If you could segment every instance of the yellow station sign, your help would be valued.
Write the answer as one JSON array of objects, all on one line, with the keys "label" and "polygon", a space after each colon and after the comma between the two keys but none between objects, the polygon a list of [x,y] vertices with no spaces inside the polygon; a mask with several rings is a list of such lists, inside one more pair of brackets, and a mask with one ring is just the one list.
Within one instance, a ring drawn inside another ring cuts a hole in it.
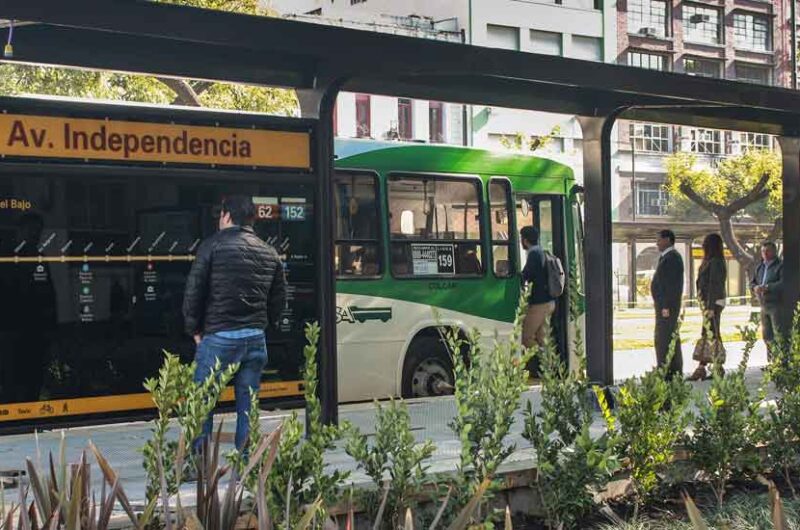
[{"label": "yellow station sign", "polygon": [[310,165],[310,134],[303,132],[297,132],[141,122],[9,114],[0,114],[0,156],[10,156],[169,163],[309,169]]}]

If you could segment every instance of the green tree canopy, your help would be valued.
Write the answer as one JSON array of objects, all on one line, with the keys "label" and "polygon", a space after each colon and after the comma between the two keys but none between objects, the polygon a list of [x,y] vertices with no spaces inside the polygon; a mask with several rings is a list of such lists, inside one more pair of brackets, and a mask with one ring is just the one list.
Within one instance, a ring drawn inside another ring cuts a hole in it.
[{"label": "green tree canopy", "polygon": [[[143,102],[163,105],[172,104],[207,107],[284,115],[293,115],[299,106],[293,90],[201,81],[194,81],[171,78],[123,74],[107,72],[11,64],[0,64],[0,95],[15,95],[38,94],[90,99]],[[260,8],[257,0],[159,0],[164,3],[266,16],[275,14],[269,10]]]},{"label": "green tree canopy", "polygon": [[719,221],[722,236],[726,244],[740,263],[747,266],[751,265],[755,259],[754,253],[738,240],[733,229],[733,220],[746,218],[759,223],[772,223],[773,229],[766,237],[775,238],[780,232],[782,209],[782,162],[777,152],[763,149],[749,149],[742,154],[724,159],[715,167],[698,167],[696,155],[688,153],[675,153],[666,160],[667,178],[666,187],[672,197],[670,207],[674,215],[684,217],[698,206]]}]

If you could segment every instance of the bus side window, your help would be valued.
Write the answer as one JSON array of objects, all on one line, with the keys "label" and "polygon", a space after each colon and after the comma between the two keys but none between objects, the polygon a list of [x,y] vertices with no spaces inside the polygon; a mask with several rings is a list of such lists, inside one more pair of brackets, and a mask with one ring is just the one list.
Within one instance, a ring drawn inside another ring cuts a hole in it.
[{"label": "bus side window", "polygon": [[335,241],[335,269],[338,278],[369,277],[379,276],[382,272],[380,253],[379,211],[377,198],[378,184],[376,176],[372,174],[338,172],[335,176],[335,217],[334,221]]},{"label": "bus side window", "polygon": [[390,176],[387,185],[388,189],[390,248],[392,273],[398,277],[416,277],[447,276],[478,277],[484,274],[484,260],[482,254],[480,183],[479,179],[430,176],[404,176]]},{"label": "bus side window", "polygon": [[493,267],[495,276],[499,278],[508,278],[514,275],[515,270],[511,255],[512,249],[510,244],[511,236],[511,218],[513,206],[510,181],[503,178],[492,178],[489,184],[489,202],[491,229],[491,236]]}]

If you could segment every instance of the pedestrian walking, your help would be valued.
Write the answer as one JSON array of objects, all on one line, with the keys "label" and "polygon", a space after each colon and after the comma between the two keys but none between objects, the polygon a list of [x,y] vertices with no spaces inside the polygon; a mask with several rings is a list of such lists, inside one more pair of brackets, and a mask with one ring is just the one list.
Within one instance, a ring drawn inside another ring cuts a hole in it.
[{"label": "pedestrian walking", "polygon": [[[723,240],[716,232],[706,236],[703,242],[703,259],[698,271],[698,276],[696,283],[698,298],[703,314],[703,325],[700,339],[695,347],[693,358],[699,365],[688,379],[694,381],[708,379],[710,375],[707,369],[708,364],[715,363],[725,364],[725,351],[721,335],[721,315],[726,303],[727,268],[725,262]],[[724,373],[724,369],[719,365],[718,369]]]},{"label": "pedestrian walking", "polygon": [[[276,251],[257,236],[252,227],[255,209],[251,198],[239,195],[223,198],[219,220],[219,231],[205,241],[199,248],[187,280],[183,309],[186,331],[193,337],[197,347],[195,381],[203,381],[211,374],[218,359],[223,368],[238,362],[239,367],[234,379],[237,418],[235,440],[236,448],[243,452],[248,438],[248,415],[251,393],[258,391],[262,372],[267,362],[266,338],[265,331],[270,326],[276,326],[285,304],[286,290],[283,266]],[[202,437],[193,443],[196,452],[211,435],[213,414],[203,426]]]},{"label": "pedestrian walking", "polygon": [[655,345],[658,367],[666,366],[670,353],[670,347],[674,339],[675,347],[674,354],[666,371],[670,377],[682,376],[683,364],[681,344],[677,328],[679,314],[681,309],[684,277],[684,266],[682,258],[675,248],[675,234],[670,230],[663,230],[658,233],[657,247],[661,254],[656,270],[651,283],[651,293],[654,303],[656,313],[655,334]]},{"label": "pedestrian walking", "polygon": [[762,261],[757,267],[750,285],[752,291],[759,301],[761,308],[761,318],[762,336],[767,346],[768,360],[772,360],[777,340],[781,338],[786,321],[782,304],[783,268],[783,263],[777,252],[777,248],[774,242],[768,240],[761,245]]},{"label": "pedestrian walking", "polygon": [[550,293],[548,287],[548,278],[544,251],[539,243],[539,232],[534,226],[525,226],[520,231],[520,238],[523,248],[527,254],[526,261],[521,273],[523,283],[531,286],[528,302],[528,307],[523,321],[522,342],[527,349],[535,345],[544,346],[546,337],[548,320],[555,310],[555,299]]}]

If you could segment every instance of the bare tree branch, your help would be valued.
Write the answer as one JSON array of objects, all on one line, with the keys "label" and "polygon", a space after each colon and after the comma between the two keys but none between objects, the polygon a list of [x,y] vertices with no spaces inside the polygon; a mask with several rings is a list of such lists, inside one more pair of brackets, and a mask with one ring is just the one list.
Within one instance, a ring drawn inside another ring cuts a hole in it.
[{"label": "bare tree branch", "polygon": [[[214,82],[206,81],[197,81],[189,84],[190,86],[198,98],[198,106],[202,106],[199,99],[199,96],[206,92],[210,87],[214,85]],[[180,97],[176,97],[170,104],[174,105],[184,104],[183,103]]]},{"label": "bare tree branch", "polygon": [[781,238],[782,234],[783,226],[783,221],[782,217],[778,217],[775,221],[773,227],[770,231],[766,239],[770,241],[775,241]]},{"label": "bare tree branch", "polygon": [[723,212],[717,215],[718,220],[720,225],[721,235],[727,247],[732,253],[738,262],[743,265],[749,270],[756,258],[754,253],[751,253],[738,239],[735,234],[731,215]]},{"label": "bare tree branch", "polygon": [[733,214],[743,209],[752,204],[768,197],[769,193],[767,186],[770,177],[769,173],[764,173],[755,186],[744,196],[730,203],[726,208],[729,213]]},{"label": "bare tree branch", "polygon": [[712,214],[717,215],[721,213],[724,207],[718,204],[712,202],[700,196],[689,184],[684,182],[680,186],[681,192],[690,200],[698,205],[705,210]]},{"label": "bare tree branch", "polygon": [[197,94],[190,84],[185,80],[161,77],[157,77],[158,80],[172,90],[177,96],[173,103],[176,104],[199,107],[203,106]]}]

